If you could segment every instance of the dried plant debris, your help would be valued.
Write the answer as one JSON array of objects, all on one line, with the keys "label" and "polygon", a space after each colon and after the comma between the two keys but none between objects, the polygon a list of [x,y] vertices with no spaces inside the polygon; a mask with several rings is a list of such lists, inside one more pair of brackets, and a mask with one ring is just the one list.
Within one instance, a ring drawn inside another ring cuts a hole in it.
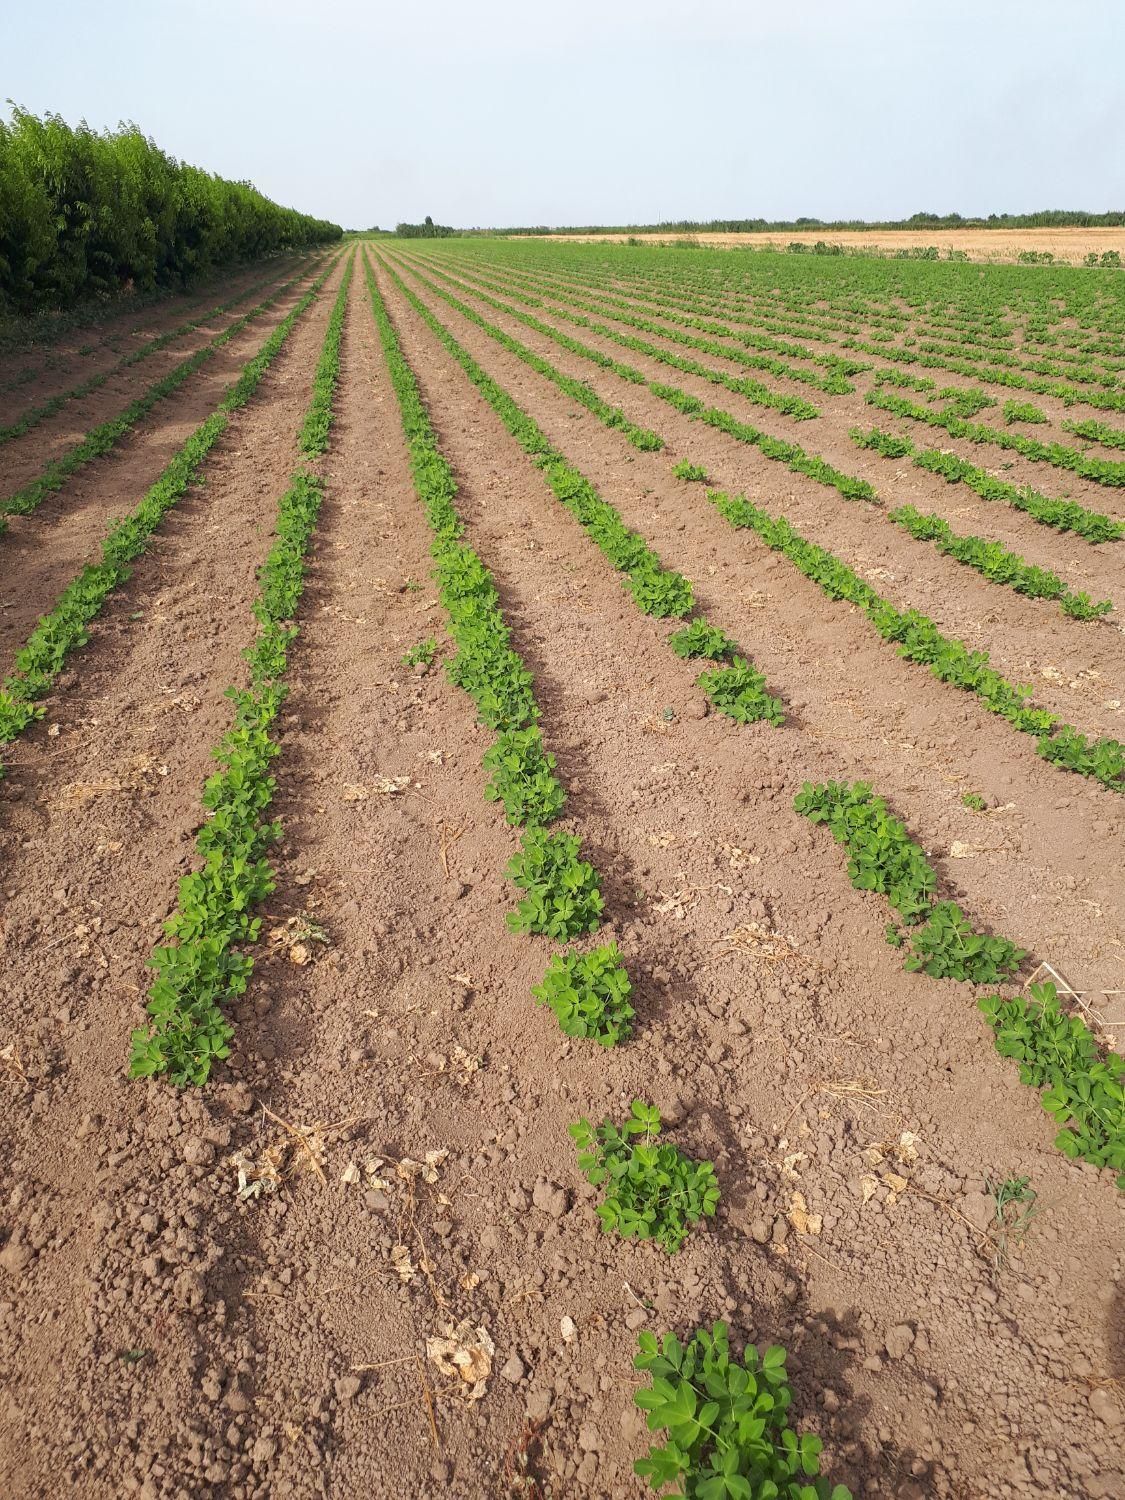
[{"label": "dried plant debris", "polygon": [[290,962],[298,966],[305,966],[311,962],[315,945],[329,946],[330,940],[327,930],[306,912],[289,917],[285,923],[270,930],[270,941],[276,948],[284,947]]},{"label": "dried plant debris", "polygon": [[460,1393],[467,1402],[477,1402],[485,1396],[496,1347],[486,1329],[468,1318],[457,1324],[441,1324],[437,1334],[428,1338],[426,1344],[427,1356],[445,1379],[460,1381]]},{"label": "dried plant debris", "polygon": [[168,776],[168,765],[157,765],[153,756],[146,753],[139,753],[131,758],[123,776],[96,782],[69,782],[41,800],[54,811],[80,807],[100,796],[139,791],[149,784],[154,777]]},{"label": "dried plant debris", "polygon": [[751,956],[771,966],[816,967],[812,961],[799,952],[795,938],[773,930],[756,921],[751,920],[727,933],[719,940],[725,945],[719,953],[723,957],[739,954]]}]

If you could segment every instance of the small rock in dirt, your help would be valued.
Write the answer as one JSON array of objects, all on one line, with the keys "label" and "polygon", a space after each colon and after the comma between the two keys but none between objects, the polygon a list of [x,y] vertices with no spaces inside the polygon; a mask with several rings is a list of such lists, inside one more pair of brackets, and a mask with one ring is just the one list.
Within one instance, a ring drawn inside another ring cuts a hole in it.
[{"label": "small rock in dirt", "polygon": [[995,1202],[989,1195],[982,1193],[967,1193],[962,1200],[960,1207],[962,1213],[977,1229],[986,1230],[995,1219]]},{"label": "small rock in dirt", "polygon": [[753,1220],[750,1230],[752,1238],[759,1244],[763,1245],[768,1242],[771,1236],[771,1226],[768,1220],[759,1216]]},{"label": "small rock in dirt", "polygon": [[501,1369],[500,1373],[503,1378],[512,1384],[518,1384],[526,1376],[526,1368],[518,1354],[513,1354]]},{"label": "small rock in dirt", "polygon": [[559,1218],[566,1212],[568,1201],[566,1190],[556,1184],[545,1179],[541,1179],[536,1183],[532,1196],[534,1206],[554,1218]]},{"label": "small rock in dirt", "polygon": [[208,1166],[214,1160],[215,1148],[211,1143],[198,1136],[191,1136],[185,1142],[183,1148],[183,1158],[189,1165],[198,1166]]},{"label": "small rock in dirt", "polygon": [[648,1314],[645,1308],[634,1308],[626,1315],[625,1322],[627,1328],[634,1331],[644,1326],[648,1319]]},{"label": "small rock in dirt", "polygon": [[1101,1387],[1094,1390],[1089,1397],[1089,1404],[1094,1416],[1113,1429],[1119,1426],[1125,1421],[1125,1411],[1119,1401],[1108,1388]]},{"label": "small rock in dirt", "polygon": [[551,1405],[551,1396],[549,1391],[545,1390],[531,1392],[528,1396],[526,1403],[526,1411],[529,1419],[536,1422],[542,1422],[546,1417]]},{"label": "small rock in dirt", "polygon": [[14,1236],[2,1250],[0,1250],[0,1268],[13,1277],[21,1276],[26,1269],[32,1258],[32,1248]]},{"label": "small rock in dirt", "polygon": [[276,1454],[278,1445],[274,1438],[267,1436],[259,1436],[253,1446],[251,1453],[251,1463],[256,1467],[261,1467],[269,1463]]},{"label": "small rock in dirt", "polygon": [[904,1357],[913,1345],[915,1336],[914,1331],[908,1324],[899,1324],[891,1328],[886,1335],[885,1347],[888,1357],[896,1360]]},{"label": "small rock in dirt", "polygon": [[358,1375],[350,1375],[337,1378],[334,1382],[335,1394],[340,1401],[349,1402],[359,1393],[362,1382]]}]

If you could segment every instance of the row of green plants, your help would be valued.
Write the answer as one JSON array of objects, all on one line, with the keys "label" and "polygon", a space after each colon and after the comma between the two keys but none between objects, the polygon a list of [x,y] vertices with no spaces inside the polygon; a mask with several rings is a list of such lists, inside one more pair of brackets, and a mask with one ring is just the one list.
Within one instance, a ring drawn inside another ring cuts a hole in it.
[{"label": "row of green plants", "polygon": [[163,926],[169,942],[157,947],[149,961],[155,973],[147,1006],[148,1023],[132,1033],[129,1072],[134,1079],[166,1074],[176,1086],[205,1084],[215,1061],[228,1057],[234,1029],[225,1011],[247,988],[255,964],[251,952],[262,927],[257,908],[276,886],[267,855],[282,830],[268,815],[277,784],[269,769],[281,748],[270,732],[286,697],[285,679],[290,649],[300,630],[295,620],[305,581],[305,561],[325,494],[324,478],[310,466],[327,451],[340,363],[340,347],[354,255],[349,260],[328,322],[313,384],[313,394],[297,439],[301,460],[278,504],[275,541],[259,573],[259,590],[252,609],[260,629],[245,656],[249,666],[249,686],[228,688],[234,721],[212,754],[221,768],[207,780],[201,801],[208,815],[196,839],[203,864],[180,880],[176,910]]},{"label": "row of green plants", "polygon": [[1049,357],[1030,351],[1032,357],[1021,356],[985,343],[979,343],[980,353],[973,352],[975,341],[970,336],[960,343],[950,343],[947,338],[935,339],[922,337],[917,340],[917,347],[922,353],[953,356],[971,362],[988,362],[1001,368],[1072,381],[1083,387],[1095,386],[1112,392],[1120,385],[1115,371],[1101,368],[1083,359],[1054,354]]},{"label": "row of green plants", "polygon": [[1119,448],[1125,448],[1125,430],[1113,427],[1103,422],[1094,420],[1079,422],[1063,421],[1064,429],[1087,441],[1096,442],[1104,446]]},{"label": "row of green plants", "polygon": [[[776,410],[797,420],[811,420],[819,415],[818,409],[802,398],[776,392],[756,381],[726,374],[622,332],[585,316],[552,306],[550,310],[553,314],[584,328],[619,345],[636,351],[683,372],[698,376],[743,396],[752,404]],[[729,354],[716,346],[707,352]]]},{"label": "row of green plants", "polygon": [[[726,298],[718,298],[712,288],[696,289],[699,285],[682,276],[671,279],[650,278],[627,284],[624,291],[640,300],[656,302],[690,314],[702,311],[736,325],[741,329],[768,328],[784,336],[820,338],[825,327],[831,332],[850,329],[848,325],[791,315],[778,315],[776,309],[764,314],[756,305],[737,300],[733,306]],[[761,335],[763,343],[752,342],[754,335],[746,335],[748,347],[761,347],[796,358],[811,360],[845,376],[867,366],[832,354],[819,354],[803,345],[782,343],[769,335]],[[508,278],[518,277],[533,287],[559,283],[567,288],[619,292],[623,289],[616,279],[608,275],[599,276],[586,270],[580,275],[554,276],[549,280],[542,271],[532,277],[504,268]],[[662,288],[661,294],[651,291],[654,279]]]},{"label": "row of green plants", "polygon": [[22,436],[59,411],[69,402],[88,396],[125,370],[138,364],[172,343],[226,314],[258,294],[277,279],[272,275],[257,281],[237,295],[159,335],[152,337],[108,368],[28,409],[15,421],[0,428],[0,445]]},{"label": "row of green plants", "polygon": [[[971,566],[992,582],[1012,587],[1026,596],[1058,599],[1064,612],[1071,617],[1086,620],[1103,616],[1113,608],[1110,601],[1093,602],[1085,592],[1073,591],[1053,573],[1027,563],[999,543],[979,538],[958,536],[937,516],[924,516],[909,506],[888,512],[890,518],[918,540],[935,542],[940,550]],[[781,704],[767,693],[762,675],[751,665],[740,660],[719,675],[704,674],[699,681],[715,705],[737,716],[741,708],[772,722],[781,722]],[[516,344],[465,304],[415,270],[418,280],[509,349]],[[724,689],[739,695],[734,705],[724,702]],[[528,322],[549,333],[550,327],[526,316]],[[702,471],[685,476],[705,478]],[[582,352],[583,346],[577,345],[576,352]]]},{"label": "row of green plants", "polygon": [[949,483],[963,483],[985,501],[1004,503],[1027,515],[1035,521],[1056,530],[1072,533],[1095,545],[1122,539],[1125,535],[1125,523],[1072,501],[1048,497],[1028,486],[1019,486],[998,478],[987,471],[951,453],[936,449],[918,450],[910,440],[873,428],[869,430],[853,428],[850,435],[858,446],[873,450],[888,458],[910,457],[915,465],[939,475]]},{"label": "row of green plants", "polygon": [[902,527],[917,540],[933,542],[939,551],[974,569],[993,582],[1010,587],[1016,592],[1034,599],[1058,600],[1063,614],[1078,620],[1089,620],[1103,617],[1113,610],[1112,601],[1104,600],[1095,603],[1084,591],[1073,591],[1063,579],[1048,569],[1031,564],[996,541],[954,532],[947,522],[935,514],[920,512],[910,504],[888,510],[888,519]]},{"label": "row of green plants", "polygon": [[1023,434],[1010,432],[973,422],[948,411],[935,411],[882,390],[871,390],[864,396],[867,403],[900,417],[943,428],[956,438],[962,438],[977,444],[989,444],[1016,451],[1031,460],[1066,469],[1094,482],[1113,487],[1125,486],[1125,463],[1097,458],[1064,444],[1043,442]]},{"label": "row of green plants", "polygon": [[[854,390],[841,367],[844,362],[811,355],[810,351],[781,346],[779,352],[794,353],[830,366],[829,373],[824,375],[789,364],[766,353],[751,355],[710,338],[700,338],[687,333],[682,325],[722,338],[729,338],[748,347],[778,347],[778,341],[742,334],[722,324],[679,313],[674,317],[659,305],[654,310],[668,322],[655,322],[643,316],[636,305],[605,293],[592,293],[586,288],[587,296],[598,295],[596,303],[576,296],[574,292],[536,283],[536,290],[544,292],[555,305],[550,310],[558,314],[562,311],[558,304],[602,317],[611,317],[617,322],[738,364],[806,384],[830,394],[846,394]],[[507,284],[487,283],[508,296],[531,305],[543,305],[540,298],[525,296]],[[461,272],[465,281],[478,282],[482,279]]]},{"label": "row of green plants", "polygon": [[1016,973],[1027,953],[1006,939],[975,932],[956,903],[936,900],[937,875],[920,846],[911,839],[903,823],[889,812],[884,799],[874,796],[868,783],[829,782],[816,785],[806,782],[794,801],[795,810],[815,824],[824,824],[848,854],[848,874],[854,887],[886,895],[899,920],[886,926],[887,942],[907,949],[904,968],[933,976],[990,985]]},{"label": "row of green plants", "polygon": [[[816,786],[806,783],[794,802],[798,812],[827,827],[847,851],[849,877],[856,888],[885,894],[901,922],[887,925],[887,941],[908,949],[905,968],[933,976],[990,985],[1015,975],[1027,954],[1005,938],[976,933],[955,903],[934,901],[937,875],[903,825],[865,783],[831,782]],[[1118,1173],[1118,1186],[1125,1189],[1125,1057],[1104,1049],[1082,1019],[1062,1011],[1054,984],[1031,985],[1027,996],[992,995],[979,1002],[1000,1054],[1019,1061],[1021,1080],[1039,1090],[1041,1103],[1060,1127],[1055,1144],[1066,1155]]]},{"label": "row of green plants", "polygon": [[[651,1384],[636,1394],[641,1407],[649,1413],[649,1429],[667,1434],[663,1448],[653,1448],[637,1468],[657,1488],[676,1483],[683,1493],[720,1497],[729,1494],[754,1494],[748,1478],[742,1488],[732,1487],[732,1480],[745,1478],[745,1456],[723,1445],[730,1440],[729,1414],[741,1397],[756,1398],[757,1387],[753,1382],[760,1358],[751,1348],[737,1380],[731,1378],[725,1330],[718,1325],[710,1336],[700,1331],[685,1350],[675,1341],[643,1337],[637,1368],[652,1371]],[[584,1169],[597,1174],[596,1184],[613,1195],[613,1203],[603,1199],[598,1212],[607,1228],[623,1226],[646,1238],[658,1238],[662,1229],[659,1218],[645,1218],[645,1198],[634,1195],[633,1164],[621,1151],[624,1132],[611,1120],[596,1128],[583,1121],[574,1128],[585,1149]],[[940,912],[934,930],[915,955],[918,968],[961,978],[969,971],[978,983],[991,983],[989,962],[996,971],[1010,972],[1023,955],[1002,940],[974,933],[961,914],[949,909]],[[785,1454],[791,1466],[753,1470],[754,1482],[767,1475],[776,1488],[764,1492],[804,1497],[830,1494],[821,1481],[813,1489],[793,1480],[791,1489],[789,1476],[816,1474],[817,1440],[759,1432],[758,1464],[774,1464]],[[678,1162],[664,1169],[664,1186],[681,1200],[699,1206],[700,1190],[690,1179],[697,1164],[685,1163],[681,1179]],[[661,1121],[645,1118],[646,1107],[637,1100],[630,1121],[655,1146]],[[1069,1077],[1074,1100],[1082,1103],[1089,1080]],[[699,1386],[696,1360],[710,1359],[711,1380]],[[779,1349],[768,1356],[775,1368],[784,1361]],[[930,903],[930,915],[952,904]],[[625,1187],[616,1192],[613,1165]],[[684,478],[705,478],[696,468]],[[707,643],[703,636],[699,654],[708,654]],[[807,1457],[808,1469],[798,1468]]]},{"label": "row of green plants", "polygon": [[[1112,740],[1089,741],[1071,726],[1061,725],[1054,734],[1057,720],[1041,710],[1017,712],[1022,696],[989,667],[986,653],[971,653],[961,642],[951,642],[939,634],[931,621],[911,610],[903,615],[881,599],[877,602],[896,617],[887,624],[893,639],[896,622],[910,621],[907,644],[915,654],[914,659],[927,659],[927,651],[935,656],[931,664],[937,675],[980,692],[990,706],[1019,727],[1039,735],[1039,753],[1065,767],[1096,776],[1108,785],[1118,782],[1121,753],[1118,743]],[[1071,611],[1081,618],[1090,618],[1105,613],[1104,605],[1096,605],[1085,594],[1074,594]],[[1005,581],[995,550],[990,554],[992,573],[984,572],[998,581]],[[757,696],[759,705],[768,698],[759,685]],[[916,637],[931,631],[934,638],[924,642]],[[1032,574],[1021,575],[1025,588],[1030,585]],[[995,549],[996,544],[980,542],[980,547]],[[962,561],[971,550],[964,547]]]},{"label": "row of green plants", "polygon": [[924,368],[940,369],[985,382],[1054,397],[1068,407],[1079,404],[1110,411],[1125,411],[1125,392],[1114,392],[1083,390],[1060,381],[1020,373],[991,364],[973,361],[965,357],[951,358],[911,348],[894,348],[851,338],[841,341],[841,348],[882,357],[895,362],[919,365]]},{"label": "row of green plants", "polygon": [[[459,277],[476,285],[482,285],[534,307],[544,305],[542,299],[515,288],[528,287],[547,296],[552,301],[607,317],[715,355],[815,387],[829,394],[846,394],[854,389],[847,377],[871,367],[866,363],[828,354],[820,354],[802,345],[746,330],[734,317],[727,324],[694,316],[680,299],[652,292],[627,289],[636,302],[624,302],[598,286],[592,292],[588,283],[552,283],[507,272],[504,282],[484,279],[479,273],[470,273],[458,266]],[[819,364],[829,372],[824,376],[774,358],[750,359],[713,339],[695,339],[682,331],[686,326],[714,336],[731,339],[745,347]],[[636,301],[669,321],[656,324],[641,317]],[[600,297],[596,304],[581,300],[574,295],[575,289]]]},{"label": "row of green plants", "polygon": [[142,417],[177,390],[245,328],[269,311],[294,283],[305,279],[308,273],[301,271],[280,286],[267,298],[232,322],[226,329],[159,379],[115,416],[89,430],[80,441],[50,463],[36,476],[0,502],[0,535],[6,528],[3,515],[30,515],[50,495],[59,491],[73,474],[116,447]]},{"label": "row of green plants", "polygon": [[[501,418],[510,433],[540,467],[556,496],[569,508],[615,567],[628,573],[638,558],[648,573],[662,566],[640,536],[626,530],[616,510],[601,498],[587,479],[550,445],[544,433],[496,382],[490,378],[392,269],[388,272],[423,320],[455,358]],[[670,638],[674,649],[684,658],[704,655],[719,663],[696,680],[716,710],[740,723],[764,721],[777,726],[784,718],[782,702],[768,692],[764,675],[737,650],[736,644],[700,618]],[[646,613],[683,618],[694,609],[694,597],[688,582],[665,570],[640,590],[631,581],[629,587],[635,603]],[[475,313],[470,320],[515,353],[522,347]],[[711,632],[711,639],[722,637],[722,651],[695,650],[696,631]],[[419,281],[452,305],[465,306],[415,271]],[[669,598],[675,607],[663,607]]]},{"label": "row of green plants", "polygon": [[617,511],[602,498],[590,482],[567,462],[539,427],[475,361],[429,311],[391,267],[387,271],[415,311],[450,352],[522,448],[530,455],[558,499],[570,510],[614,567],[624,575],[629,593],[642,611],[657,617],[685,617],[694,608],[692,583],[677,572],[666,568],[642,537],[626,528]]},{"label": "row of green plants", "polygon": [[[633,423],[622,410],[601,399],[587,383],[568,377],[525,345],[486,320],[472,308],[416,272],[417,277],[464,317],[479,327],[499,344],[588,410],[607,426],[616,429],[634,446],[643,451],[654,451],[663,448],[663,439],[653,432]],[[598,361],[604,368],[625,369],[607,356],[600,356]],[[535,320],[529,320],[529,326],[536,326]],[[576,349],[577,341],[570,341]]]},{"label": "row of green plants", "polygon": [[1054,1143],[1065,1155],[1117,1173],[1117,1186],[1125,1191],[1125,1055],[1104,1048],[1082,1018],[1063,1011],[1054,983],[1030,985],[1026,995],[1006,997],[997,993],[980,1000],[979,1007],[993,1031],[997,1051],[1018,1063],[1020,1080],[1039,1091],[1040,1103],[1060,1128]]},{"label": "row of green plants", "polygon": [[[757,447],[765,457],[784,464],[791,470],[837,489],[848,499],[874,499],[875,491],[866,481],[839,471],[818,456],[810,454],[796,443],[767,434],[720,408],[709,407],[701,400],[675,387],[650,379],[637,369],[615,363],[612,371],[635,384],[642,385],[683,414],[723,431],[738,440]],[[601,363],[602,357],[592,350],[527,314],[505,304],[493,302],[505,314],[536,329],[583,357]],[[568,314],[568,320],[589,327],[587,320]],[[443,295],[439,288],[433,287],[436,294]]]},{"label": "row of green plants", "polygon": [[87,564],[38,623],[14,661],[14,669],[0,688],[0,745],[11,742],[43,713],[42,701],[72,652],[88,641],[88,627],[114,591],[130,576],[132,563],[142,554],[161,519],[197,479],[202,463],[229,425],[232,414],[248,402],[303,314],[318,296],[331,270],[328,266],[247,363],[215,411],[187,439],[136,508],[108,531],[98,559]]},{"label": "row of green plants", "polygon": [[[847,330],[847,326],[836,321],[819,316],[815,319],[800,317],[790,308],[788,316],[792,321],[790,326],[797,326],[804,332],[814,337],[826,338],[829,342],[833,341],[833,333],[850,332],[854,335],[860,333],[858,329]],[[913,350],[916,340],[911,340],[911,348],[901,349],[879,343],[867,348],[864,352],[895,358],[909,359],[914,357]],[[975,329],[977,338],[969,337],[966,342],[967,346],[980,343],[979,326],[966,320],[964,324],[971,334]],[[901,330],[904,326],[900,319],[879,319],[891,330]],[[965,360],[962,373],[978,374],[982,372]],[[877,316],[868,308],[862,310],[866,321],[875,321]],[[713,301],[716,289],[712,286],[699,295],[709,296]],[[750,315],[776,324],[776,317],[764,317],[760,314]],[[681,290],[690,278],[680,275],[678,281]],[[1070,394],[1074,399],[1081,400],[1083,395],[1072,390]],[[939,366],[944,362],[937,359],[932,362]],[[1055,394],[1065,394],[1061,390],[1049,392]],[[776,305],[778,299],[770,298]],[[1015,377],[1017,384],[1020,377]],[[823,312],[818,308],[818,314]]]},{"label": "row of green plants", "polygon": [[218,267],[341,238],[340,226],[278,206],[247,183],[230,181],[170,157],[131,123],[106,132],[70,127],[56,113],[39,116],[13,105],[10,120],[0,120],[0,313],[30,314],[159,287],[183,287]]},{"label": "row of green plants", "polygon": [[[497,735],[482,761],[489,778],[484,795],[503,804],[508,824],[524,829],[521,845],[504,872],[522,894],[508,918],[510,929],[568,942],[597,931],[605,907],[596,870],[581,857],[580,840],[564,831],[548,831],[564,810],[566,799],[553,756],[543,745],[532,675],[515,649],[491,572],[464,539],[465,525],[456,507],[457,481],[442,451],[415,379],[365,253],[364,269],[372,311],[407,440],[413,481],[433,535],[434,572],[455,652],[447,670],[452,681],[470,695],[482,723]],[[615,944],[607,944],[589,953],[568,950],[555,954],[534,997],[552,1010],[564,1034],[614,1045],[628,1036],[632,1024],[631,982]]]},{"label": "row of green plants", "polygon": [[[570,1128],[581,1171],[600,1192],[597,1215],[604,1232],[655,1243],[671,1254],[681,1249],[692,1226],[716,1213],[721,1192],[712,1162],[693,1159],[662,1136],[663,1122],[655,1106],[637,1098],[624,1122],[579,1120]],[[668,1432],[668,1443],[637,1462],[637,1472],[662,1489],[672,1476],[684,1484],[684,1493],[715,1500],[722,1496],[751,1497],[751,1481],[817,1474],[819,1445],[812,1436],[798,1440],[778,1413],[766,1439],[766,1425],[741,1421],[745,1411],[773,1410],[774,1400],[751,1390],[751,1371],[757,1368],[756,1350],[745,1351],[744,1377],[728,1373],[725,1418],[695,1406],[691,1434],[682,1426],[694,1366],[688,1361],[675,1412],[638,1390],[637,1401],[647,1411],[650,1430]],[[438,446],[413,376],[373,274],[367,266],[371,302],[407,436],[416,486],[431,519],[443,601],[465,555],[475,576],[484,565],[460,539],[464,529],[455,508],[456,482]],[[579,859],[579,839],[531,827],[506,872],[525,893],[508,924],[514,929],[566,940],[597,930],[603,909],[592,867]],[[565,1033],[613,1046],[627,1036],[633,1020],[630,981],[614,944],[584,954],[568,950],[554,955],[534,998],[551,1007]],[[783,1352],[769,1351],[765,1387],[786,1397]],[[652,1395],[663,1393],[664,1367],[651,1359],[643,1336],[636,1367],[653,1369]],[[728,1371],[722,1331],[714,1369]],[[421,314],[424,308],[396,276],[396,284]],[[497,405],[498,387],[485,394],[511,419],[516,412]],[[479,368],[466,358],[462,363],[471,378]],[[847,1492],[838,1486],[835,1500],[847,1500]],[[762,1490],[759,1495],[784,1493],[776,1487]],[[801,1496],[805,1486],[784,1491]]]},{"label": "row of green plants", "polygon": [[1114,792],[1125,792],[1125,745],[1109,737],[1091,739],[1031,702],[1031,689],[1011,683],[990,666],[988,654],[942,634],[928,617],[913,609],[900,611],[830,552],[802,537],[784,517],[774,517],[748,500],[711,491],[709,498],[732,526],[754,530],[770,548],[781,553],[830,598],[848,601],[863,613],[883,639],[895,644],[900,657],[928,668],[937,679],[978,695],[985,707],[1022,732],[1036,736],[1038,755],[1063,769],[1094,779]]}]

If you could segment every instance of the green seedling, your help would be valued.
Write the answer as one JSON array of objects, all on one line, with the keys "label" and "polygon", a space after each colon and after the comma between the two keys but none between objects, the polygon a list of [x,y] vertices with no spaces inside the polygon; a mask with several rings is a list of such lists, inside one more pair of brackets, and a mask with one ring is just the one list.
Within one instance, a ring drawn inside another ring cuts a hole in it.
[{"label": "green seedling", "polygon": [[431,666],[436,656],[438,648],[436,638],[427,638],[409,649],[401,658],[402,665],[408,668],[412,668],[417,665]]},{"label": "green seedling", "polygon": [[564,1035],[592,1039],[605,1046],[614,1046],[629,1034],[635,1011],[629,1002],[632,986],[615,944],[610,944],[586,954],[565,952],[554,955],[542,982],[531,991],[538,1002],[550,1006]]},{"label": "green seedling", "polygon": [[777,1345],[760,1352],[748,1344],[740,1360],[731,1356],[727,1324],[718,1320],[709,1331],[701,1328],[685,1346],[671,1333],[659,1340],[648,1330],[639,1335],[634,1367],[648,1376],[650,1383],[637,1389],[634,1401],[645,1412],[648,1430],[666,1434],[663,1446],[653,1445],[633,1469],[656,1491],[674,1485],[670,1500],[788,1500],[851,1500],[851,1491],[819,1476],[822,1441],[812,1433],[797,1434],[788,1423],[793,1394],[787,1383],[786,1351]]},{"label": "green seedling", "polygon": [[585,1118],[568,1128],[579,1152],[579,1166],[591,1184],[604,1188],[603,1199],[596,1212],[604,1230],[628,1238],[653,1239],[671,1254],[679,1250],[693,1224],[716,1213],[720,1192],[712,1163],[692,1160],[669,1143],[659,1141],[662,1121],[656,1107],[634,1099],[630,1115],[620,1128],[607,1118],[596,1128]]}]

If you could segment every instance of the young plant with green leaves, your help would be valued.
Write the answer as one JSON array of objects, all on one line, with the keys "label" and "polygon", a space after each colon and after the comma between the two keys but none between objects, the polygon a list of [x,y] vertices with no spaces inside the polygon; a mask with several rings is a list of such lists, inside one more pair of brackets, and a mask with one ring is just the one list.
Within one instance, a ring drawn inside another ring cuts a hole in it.
[{"label": "young plant with green leaves", "polygon": [[616,944],[611,943],[587,953],[564,951],[553,956],[541,984],[533,988],[533,996],[552,1010],[563,1033],[571,1037],[592,1039],[604,1046],[614,1046],[629,1035],[635,1011],[629,1000],[632,985]]},{"label": "young plant with green leaves", "polygon": [[811,1433],[799,1434],[789,1425],[793,1394],[787,1382],[786,1351],[777,1345],[762,1352],[748,1344],[740,1359],[731,1355],[728,1326],[720,1320],[710,1330],[700,1329],[685,1346],[671,1333],[659,1340],[650,1331],[641,1331],[633,1367],[647,1375],[650,1382],[636,1391],[635,1402],[645,1412],[648,1430],[666,1434],[663,1445],[653,1445],[633,1469],[656,1490],[675,1487],[665,1500],[851,1500],[851,1491],[820,1476],[821,1440]]},{"label": "young plant with green leaves", "polygon": [[1018,1062],[1021,1081],[1041,1091],[1041,1104],[1060,1128],[1054,1144],[1067,1156],[1117,1173],[1117,1186],[1125,1191],[1125,1055],[1104,1049],[1080,1017],[1063,1012],[1054,983],[1032,984],[1026,996],[1006,997],[996,994],[979,1001],[979,1007],[992,1029],[999,1053]]},{"label": "young plant with green leaves", "polygon": [[520,849],[510,860],[505,873],[525,894],[514,911],[507,915],[510,930],[542,935],[564,941],[595,931],[600,923],[604,903],[597,874],[593,866],[579,858],[580,840],[564,832],[547,833],[543,828],[533,827],[525,833]]},{"label": "young plant with green leaves", "polygon": [[501,730],[492,746],[484,755],[483,767],[492,776],[485,790],[486,799],[502,801],[509,824],[530,827],[539,827],[553,822],[565,805],[565,791],[555,774],[556,762],[554,755],[545,749],[539,727],[533,724],[525,728]]},{"label": "young plant with green leaves", "polygon": [[596,1128],[586,1118],[568,1127],[579,1153],[579,1166],[590,1183],[603,1189],[603,1200],[596,1210],[603,1229],[629,1239],[653,1240],[671,1254],[681,1249],[692,1225],[715,1214],[721,1194],[712,1162],[694,1160],[659,1138],[663,1122],[655,1106],[634,1099],[629,1116],[620,1127],[607,1117]]},{"label": "young plant with green leaves", "polygon": [[424,640],[411,647],[401,658],[402,665],[409,668],[420,665],[429,667],[436,658],[438,647],[436,638],[431,637]]}]

